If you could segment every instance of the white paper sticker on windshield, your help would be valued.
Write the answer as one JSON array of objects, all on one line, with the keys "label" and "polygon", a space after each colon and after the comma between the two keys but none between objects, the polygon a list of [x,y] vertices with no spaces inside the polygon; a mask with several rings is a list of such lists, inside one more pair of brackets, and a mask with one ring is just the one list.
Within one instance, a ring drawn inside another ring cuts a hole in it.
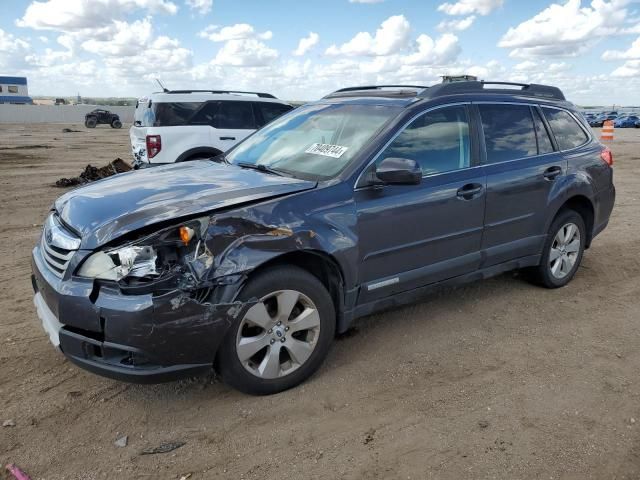
[{"label": "white paper sticker on windshield", "polygon": [[339,158],[347,151],[348,147],[336,145],[318,143],[314,143],[304,152],[308,153],[326,156],[335,158]]}]

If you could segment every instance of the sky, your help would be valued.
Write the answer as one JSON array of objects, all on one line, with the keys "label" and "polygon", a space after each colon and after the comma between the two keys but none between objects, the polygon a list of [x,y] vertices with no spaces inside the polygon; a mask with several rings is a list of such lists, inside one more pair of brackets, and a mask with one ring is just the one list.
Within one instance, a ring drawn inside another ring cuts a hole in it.
[{"label": "sky", "polygon": [[0,75],[27,75],[30,95],[67,96],[71,95],[140,97],[158,90],[157,77],[170,89],[202,88],[265,91],[287,100],[313,100],[344,86],[397,83],[427,85],[440,82],[439,75],[467,73],[486,80],[552,84],[561,87],[569,99],[581,105],[640,105],[640,0],[437,0],[3,0],[0,21]]}]

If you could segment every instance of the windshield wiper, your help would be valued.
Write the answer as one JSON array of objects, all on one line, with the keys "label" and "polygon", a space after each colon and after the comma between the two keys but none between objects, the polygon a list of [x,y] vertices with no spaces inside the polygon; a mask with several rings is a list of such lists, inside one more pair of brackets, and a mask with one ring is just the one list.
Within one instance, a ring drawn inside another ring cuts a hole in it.
[{"label": "windshield wiper", "polygon": [[275,175],[280,176],[286,176],[282,171],[272,168],[262,164],[254,164],[246,162],[239,162],[235,164],[243,168],[248,168]]}]

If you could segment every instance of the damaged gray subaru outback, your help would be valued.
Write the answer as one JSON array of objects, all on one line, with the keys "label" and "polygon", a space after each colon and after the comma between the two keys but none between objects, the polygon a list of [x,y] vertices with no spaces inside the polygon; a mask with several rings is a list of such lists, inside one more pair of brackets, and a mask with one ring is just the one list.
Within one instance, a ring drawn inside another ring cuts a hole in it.
[{"label": "damaged gray subaru outback", "polygon": [[538,283],[549,288],[563,287],[571,280],[594,237],[606,227],[615,201],[611,152],[597,141],[582,117],[557,88],[543,85],[493,84],[473,81],[431,86],[369,86],[343,89],[281,116],[222,155],[210,159],[163,166],[118,175],[68,192],[55,202],[31,258],[37,313],[52,343],[74,364],[100,375],[133,382],[160,382],[217,369],[228,384],[250,394],[270,394],[290,388],[310,377],[321,365],[336,334],[347,330],[355,318],[416,300],[439,285],[455,285],[521,268]]}]

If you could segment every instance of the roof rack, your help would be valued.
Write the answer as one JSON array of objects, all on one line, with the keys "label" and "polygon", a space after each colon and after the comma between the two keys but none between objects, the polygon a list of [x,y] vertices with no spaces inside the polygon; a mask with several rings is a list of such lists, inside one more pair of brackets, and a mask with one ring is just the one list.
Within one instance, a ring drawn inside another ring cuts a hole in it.
[{"label": "roof rack", "polygon": [[203,93],[222,94],[250,94],[255,95],[261,98],[277,98],[273,95],[268,93],[258,92],[243,91],[227,90],[170,90],[162,93],[173,94]]},{"label": "roof rack", "polygon": [[[565,101],[565,96],[559,88],[547,85],[492,81],[458,81],[460,82],[444,83],[435,85],[424,90],[417,95],[424,98],[433,98],[446,95],[451,95],[469,93],[485,93],[502,94],[507,93],[548,98]],[[498,88],[486,88],[491,85],[498,85]],[[516,87],[514,88],[504,88],[506,87]]]},{"label": "roof rack", "polygon": [[337,90],[325,96],[325,98],[335,96],[339,96],[342,94],[347,94],[351,92],[366,91],[381,91],[385,88],[406,88],[417,89],[422,90],[428,88],[427,86],[409,85],[402,85],[397,84],[393,85],[372,85],[360,86],[348,87]]}]

